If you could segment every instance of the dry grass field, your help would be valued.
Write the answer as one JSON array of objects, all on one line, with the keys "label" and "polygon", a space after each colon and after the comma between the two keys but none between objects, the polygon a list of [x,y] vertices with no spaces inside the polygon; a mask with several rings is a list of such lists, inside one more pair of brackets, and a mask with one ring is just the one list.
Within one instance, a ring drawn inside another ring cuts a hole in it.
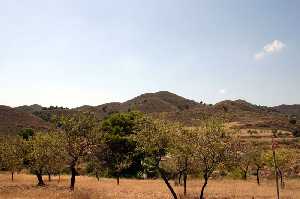
[{"label": "dry grass field", "polygon": [[[116,181],[113,179],[102,179],[98,182],[95,178],[83,176],[77,177],[76,191],[73,193],[68,190],[68,176],[62,176],[60,183],[59,184],[56,176],[50,183],[45,179],[47,186],[41,188],[36,186],[35,185],[36,180],[34,176],[22,174],[15,176],[15,181],[11,183],[9,174],[0,174],[0,199],[54,199],[58,198],[67,199],[140,199],[169,199],[171,197],[167,189],[162,180],[141,180],[121,179],[119,187],[116,185]],[[257,185],[254,180],[245,181],[224,179],[226,180],[211,180],[206,191],[206,198],[211,199],[248,199],[274,199],[275,187],[273,181],[263,181],[261,186]],[[300,180],[287,180],[286,189],[281,192],[282,196],[281,199],[300,199]],[[196,179],[188,182],[188,197],[182,197],[182,187],[176,187],[176,191],[180,196],[182,198],[192,199],[197,198],[201,183],[201,181]]]}]

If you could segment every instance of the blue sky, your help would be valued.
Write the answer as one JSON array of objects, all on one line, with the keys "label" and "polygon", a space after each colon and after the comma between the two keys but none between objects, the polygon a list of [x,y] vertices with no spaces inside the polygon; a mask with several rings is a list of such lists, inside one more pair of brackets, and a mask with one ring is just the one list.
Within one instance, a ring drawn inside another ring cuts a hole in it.
[{"label": "blue sky", "polygon": [[161,90],[167,90],[192,99],[209,103],[215,103],[224,99],[244,99],[253,103],[265,105],[291,104],[300,103],[299,87],[300,83],[300,11],[300,1],[294,0],[283,1],[279,0],[205,0],[114,0],[108,1],[94,0],[0,0],[0,104],[12,106],[37,103],[47,106],[56,105],[74,107],[86,104],[95,105],[113,101],[124,101],[145,92],[155,92]]}]

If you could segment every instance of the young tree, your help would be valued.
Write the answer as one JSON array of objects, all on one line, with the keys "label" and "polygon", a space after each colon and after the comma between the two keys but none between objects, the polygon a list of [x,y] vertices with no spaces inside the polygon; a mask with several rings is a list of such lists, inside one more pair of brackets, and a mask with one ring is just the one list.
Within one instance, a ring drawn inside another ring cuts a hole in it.
[{"label": "young tree", "polygon": [[149,117],[143,117],[138,121],[139,127],[134,137],[138,145],[138,150],[143,153],[148,161],[152,163],[152,167],[160,174],[171,193],[174,199],[178,198],[176,193],[173,188],[169,182],[168,176],[166,170],[162,166],[162,162],[168,158],[168,152],[170,144],[171,126],[170,124],[164,121],[160,120],[154,120]]},{"label": "young tree", "polygon": [[78,174],[76,168],[80,162],[82,160],[88,156],[86,155],[93,153],[93,151],[97,146],[97,145],[101,143],[99,140],[101,138],[101,134],[98,125],[99,123],[95,116],[91,114],[79,113],[75,115],[67,115],[63,116],[57,120],[57,126],[62,130],[66,140],[66,151],[68,155],[68,164],[70,168],[71,173],[71,177],[70,190],[74,190],[76,175]]},{"label": "young tree", "polygon": [[23,167],[23,159],[24,155],[23,150],[23,141],[20,137],[16,137],[4,136],[6,137],[1,137],[0,142],[0,167],[11,172],[11,179],[13,182],[14,178],[14,173],[20,171]]},{"label": "young tree", "polygon": [[[284,148],[276,150],[276,153],[277,173],[280,177],[281,186],[282,190],[285,186],[284,177],[285,173],[292,170],[295,162],[296,160],[295,156],[297,153],[296,151],[289,149],[282,149]],[[268,151],[264,154],[264,158],[266,163],[268,167],[274,169],[274,167],[273,156],[272,151]]]},{"label": "young tree", "polygon": [[180,124],[174,124],[170,133],[170,139],[171,143],[169,149],[170,156],[171,156],[174,163],[175,169],[179,175],[178,184],[181,184],[181,177],[183,176],[184,195],[186,195],[187,189],[187,181],[188,173],[192,172],[193,170],[193,150],[190,146],[194,138],[193,129],[189,128],[186,128]]},{"label": "young tree", "polygon": [[248,172],[250,168],[252,159],[252,154],[251,147],[250,143],[246,142],[240,142],[237,155],[235,160],[237,164],[237,166],[240,171],[242,175],[242,179],[247,180]]},{"label": "young tree", "polygon": [[226,134],[222,124],[219,120],[211,119],[213,120],[205,121],[199,128],[195,130],[192,141],[190,145],[193,151],[193,155],[196,162],[204,179],[204,183],[201,190],[199,197],[200,199],[204,199],[204,190],[208,183],[209,178],[216,169],[227,161],[227,159],[231,157],[232,153],[231,145],[231,141],[230,137]]},{"label": "young tree", "polygon": [[260,184],[260,171],[265,165],[264,157],[264,153],[262,147],[257,144],[258,143],[254,143],[253,142],[252,147],[253,145],[250,157],[251,162],[251,166],[255,168],[256,172],[255,172],[257,183],[259,186]]},{"label": "young tree", "polygon": [[60,165],[64,163],[66,158],[65,147],[65,139],[62,133],[52,132],[47,133],[43,132],[39,132],[33,136],[30,140],[26,142],[27,148],[27,157],[26,157],[29,162],[29,167],[32,172],[37,176],[38,182],[38,186],[44,186],[45,184],[43,180],[42,175],[51,169],[54,169],[57,165],[58,161]]}]

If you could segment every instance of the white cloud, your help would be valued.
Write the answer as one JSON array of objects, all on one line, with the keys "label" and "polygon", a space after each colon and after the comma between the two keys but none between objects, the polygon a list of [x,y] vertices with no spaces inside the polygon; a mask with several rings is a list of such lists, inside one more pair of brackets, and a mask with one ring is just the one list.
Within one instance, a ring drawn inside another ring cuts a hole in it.
[{"label": "white cloud", "polygon": [[282,42],[278,40],[275,40],[270,43],[266,44],[261,51],[255,54],[254,57],[255,60],[259,60],[265,57],[266,55],[271,54],[277,53],[281,51],[282,49],[286,47],[286,45]]},{"label": "white cloud", "polygon": [[226,89],[220,89],[219,92],[221,94],[225,94],[227,92]]}]

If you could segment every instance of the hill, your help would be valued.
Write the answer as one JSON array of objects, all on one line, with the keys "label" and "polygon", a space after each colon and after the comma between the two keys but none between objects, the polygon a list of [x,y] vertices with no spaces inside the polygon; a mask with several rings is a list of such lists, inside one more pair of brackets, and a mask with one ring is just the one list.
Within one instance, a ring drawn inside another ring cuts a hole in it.
[{"label": "hill", "polygon": [[35,104],[28,106],[29,105],[20,106],[15,108],[16,110],[28,112],[32,113],[36,111],[40,111],[44,108],[42,106],[37,104]]},{"label": "hill", "polygon": [[31,128],[40,130],[44,129],[48,129],[50,127],[49,123],[48,123],[44,121],[40,118],[35,116],[30,113],[25,111],[21,111],[17,109],[6,106],[1,106],[0,104],[0,134],[15,134],[21,130],[23,128]]},{"label": "hill", "polygon": [[273,107],[276,110],[280,112],[289,116],[295,115],[293,116],[296,116],[299,120],[300,118],[300,104],[297,104],[293,105],[281,105]]},{"label": "hill", "polygon": [[97,106],[87,106],[87,105],[80,107],[74,109],[78,111],[89,112],[93,112],[102,119],[103,118],[110,114],[118,112],[125,112],[135,110],[141,111],[141,112],[150,114],[154,113],[173,112],[188,110],[200,106],[200,104],[192,100],[187,99],[167,91],[162,91],[154,93],[146,93],[127,101],[122,103],[118,102],[114,102],[101,105]]},{"label": "hill", "polygon": [[[49,122],[53,116],[65,114],[75,114],[79,112],[87,112],[94,113],[100,120],[113,113],[125,112],[137,110],[155,117],[183,123],[188,126],[194,126],[199,124],[201,120],[211,117],[217,117],[221,118],[233,128],[250,129],[256,128],[265,129],[278,129],[292,131],[299,127],[299,121],[295,126],[289,122],[289,115],[299,115],[298,120],[300,117],[300,105],[283,105],[275,107],[270,107],[255,105],[243,100],[228,100],[222,101],[213,105],[208,105],[204,103],[199,103],[194,101],[166,91],[161,91],[154,93],[146,93],[124,102],[115,102],[94,106],[85,105],[77,108],[71,109],[60,107],[56,107],[52,106],[48,108],[42,107],[39,105],[23,106],[15,108],[16,111],[26,112],[32,116],[30,117],[37,116],[45,121]],[[14,123],[7,119],[7,122]]]}]

